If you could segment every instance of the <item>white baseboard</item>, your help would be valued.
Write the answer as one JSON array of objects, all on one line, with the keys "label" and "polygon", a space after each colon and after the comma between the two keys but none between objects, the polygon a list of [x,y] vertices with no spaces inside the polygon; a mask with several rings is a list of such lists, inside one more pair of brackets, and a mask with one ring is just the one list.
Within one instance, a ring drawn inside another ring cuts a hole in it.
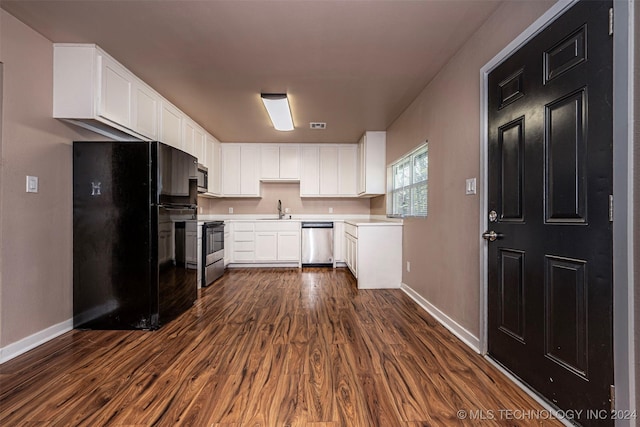
[{"label": "white baseboard", "polygon": [[73,319],[69,319],[47,328],[4,347],[0,348],[0,364],[4,363],[48,341],[73,329]]},{"label": "white baseboard", "polygon": [[480,343],[479,338],[474,335],[459,324],[454,320],[432,304],[410,287],[404,283],[401,283],[401,288],[404,292],[431,315],[446,328],[473,350],[478,353],[480,353]]}]

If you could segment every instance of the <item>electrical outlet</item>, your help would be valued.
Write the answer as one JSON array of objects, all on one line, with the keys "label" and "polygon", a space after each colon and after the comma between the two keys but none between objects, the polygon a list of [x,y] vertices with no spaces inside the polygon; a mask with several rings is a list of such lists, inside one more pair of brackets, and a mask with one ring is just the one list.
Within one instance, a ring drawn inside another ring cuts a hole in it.
[{"label": "electrical outlet", "polygon": [[203,212],[203,208],[201,207],[199,207],[199,213],[202,214]]},{"label": "electrical outlet", "polygon": [[411,265],[410,261],[407,261],[406,264],[406,268],[407,272],[410,272],[411,270]]},{"label": "electrical outlet", "polygon": [[290,208],[285,208],[284,212],[285,210],[285,213],[290,213]]},{"label": "electrical outlet", "polygon": [[229,207],[228,209],[228,213],[231,214],[235,213],[234,212],[234,211],[233,207]]},{"label": "electrical outlet", "polygon": [[328,210],[329,213],[333,213],[333,207],[329,207]]},{"label": "electrical outlet", "polygon": [[38,177],[36,176],[26,176],[26,192],[29,193],[38,193]]},{"label": "electrical outlet", "polygon": [[466,183],[465,194],[467,195],[471,195],[476,194],[476,178],[469,178],[471,179],[466,179]]}]

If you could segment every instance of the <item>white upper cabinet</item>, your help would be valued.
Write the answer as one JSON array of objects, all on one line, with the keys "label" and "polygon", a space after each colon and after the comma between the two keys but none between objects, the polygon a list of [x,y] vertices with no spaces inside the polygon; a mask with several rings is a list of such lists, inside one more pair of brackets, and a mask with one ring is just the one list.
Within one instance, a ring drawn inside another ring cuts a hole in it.
[{"label": "white upper cabinet", "polygon": [[279,146],[279,165],[280,179],[285,180],[291,180],[298,181],[300,178],[300,153],[299,146],[295,144],[285,144]]},{"label": "white upper cabinet", "polygon": [[258,144],[241,144],[240,180],[240,188],[242,196],[256,197],[260,197],[259,166],[260,153]]},{"label": "white upper cabinet", "polygon": [[207,133],[186,115],[108,54],[94,44],[78,44],[58,43],[54,45],[53,90],[53,117],[65,120],[118,141],[137,140],[159,140],[198,157],[199,161],[206,160],[205,143]]},{"label": "white upper cabinet", "polygon": [[194,145],[195,147],[194,156],[197,157],[199,164],[207,164],[206,139],[206,133],[203,129],[196,125],[194,129]]},{"label": "white upper cabinet", "polygon": [[261,165],[260,170],[260,179],[264,181],[300,181],[300,150],[298,144],[260,144],[260,161]]},{"label": "white upper cabinet", "polygon": [[325,196],[332,196],[338,194],[338,146],[334,145],[321,145],[319,149],[319,177],[320,183],[319,190],[319,194]]},{"label": "white upper cabinet", "polygon": [[226,143],[221,145],[222,179],[222,195],[230,197],[260,197],[259,166],[260,153],[258,144],[244,144]]},{"label": "white upper cabinet", "polygon": [[343,196],[355,196],[357,193],[357,145],[353,144],[341,145],[338,148],[338,195]]},{"label": "white upper cabinet", "polygon": [[184,117],[181,111],[168,102],[162,99],[160,111],[160,125],[159,140],[176,148],[183,149],[183,145],[182,141],[183,137],[183,123]]},{"label": "white upper cabinet", "polygon": [[206,134],[206,149],[208,162],[205,164],[208,169],[208,194],[215,196],[221,196],[222,192],[222,180],[221,143],[216,139],[208,134]]},{"label": "white upper cabinet", "polygon": [[132,120],[133,88],[135,77],[128,70],[106,55],[98,54],[97,56],[100,72],[100,77],[98,82],[100,87],[100,99],[98,111],[98,115],[104,118],[127,128],[131,128]]},{"label": "white upper cabinet", "polygon": [[300,166],[301,171],[300,176],[300,197],[317,197],[319,194],[320,179],[319,170],[319,147],[316,145],[301,145]]},{"label": "white upper cabinet", "polygon": [[357,197],[357,144],[323,144],[310,146],[303,145],[301,149],[301,174],[300,185],[302,197]]},{"label": "white upper cabinet", "polygon": [[147,139],[145,135],[134,129],[132,117],[134,99],[133,86],[141,81],[94,44],[54,44],[53,101],[53,117],[63,119],[113,139],[118,140]]},{"label": "white upper cabinet", "polygon": [[279,145],[273,144],[260,144],[261,157],[260,178],[262,180],[278,180],[280,177],[280,154]]},{"label": "white upper cabinet", "polygon": [[358,144],[358,195],[362,197],[370,197],[385,194],[386,190],[386,132],[382,131],[369,131],[363,135]]},{"label": "white upper cabinet", "polygon": [[142,135],[152,140],[158,140],[158,120],[160,101],[160,96],[154,91],[146,85],[136,82],[133,87],[133,114],[132,118],[133,124],[132,128]]},{"label": "white upper cabinet", "polygon": [[182,149],[186,152],[192,155],[195,155],[195,136],[194,134],[196,125],[193,121],[188,118],[184,118],[182,127],[183,131],[182,140]]}]

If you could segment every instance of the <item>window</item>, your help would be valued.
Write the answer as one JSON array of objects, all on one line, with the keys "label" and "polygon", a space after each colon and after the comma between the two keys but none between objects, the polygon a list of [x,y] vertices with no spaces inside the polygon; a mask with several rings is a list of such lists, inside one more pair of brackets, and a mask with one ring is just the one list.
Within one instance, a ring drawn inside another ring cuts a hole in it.
[{"label": "window", "polygon": [[416,149],[388,167],[387,215],[391,217],[427,217],[427,211],[428,151],[428,143],[426,142]]}]

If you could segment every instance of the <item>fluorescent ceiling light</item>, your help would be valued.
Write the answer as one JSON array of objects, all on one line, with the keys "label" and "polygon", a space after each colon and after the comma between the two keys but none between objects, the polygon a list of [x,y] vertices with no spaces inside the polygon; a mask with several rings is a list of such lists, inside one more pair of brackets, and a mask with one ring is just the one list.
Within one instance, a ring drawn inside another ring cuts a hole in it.
[{"label": "fluorescent ceiling light", "polygon": [[261,94],[261,98],[272,122],[275,129],[281,131],[290,131],[294,129],[290,108],[286,94]]}]

